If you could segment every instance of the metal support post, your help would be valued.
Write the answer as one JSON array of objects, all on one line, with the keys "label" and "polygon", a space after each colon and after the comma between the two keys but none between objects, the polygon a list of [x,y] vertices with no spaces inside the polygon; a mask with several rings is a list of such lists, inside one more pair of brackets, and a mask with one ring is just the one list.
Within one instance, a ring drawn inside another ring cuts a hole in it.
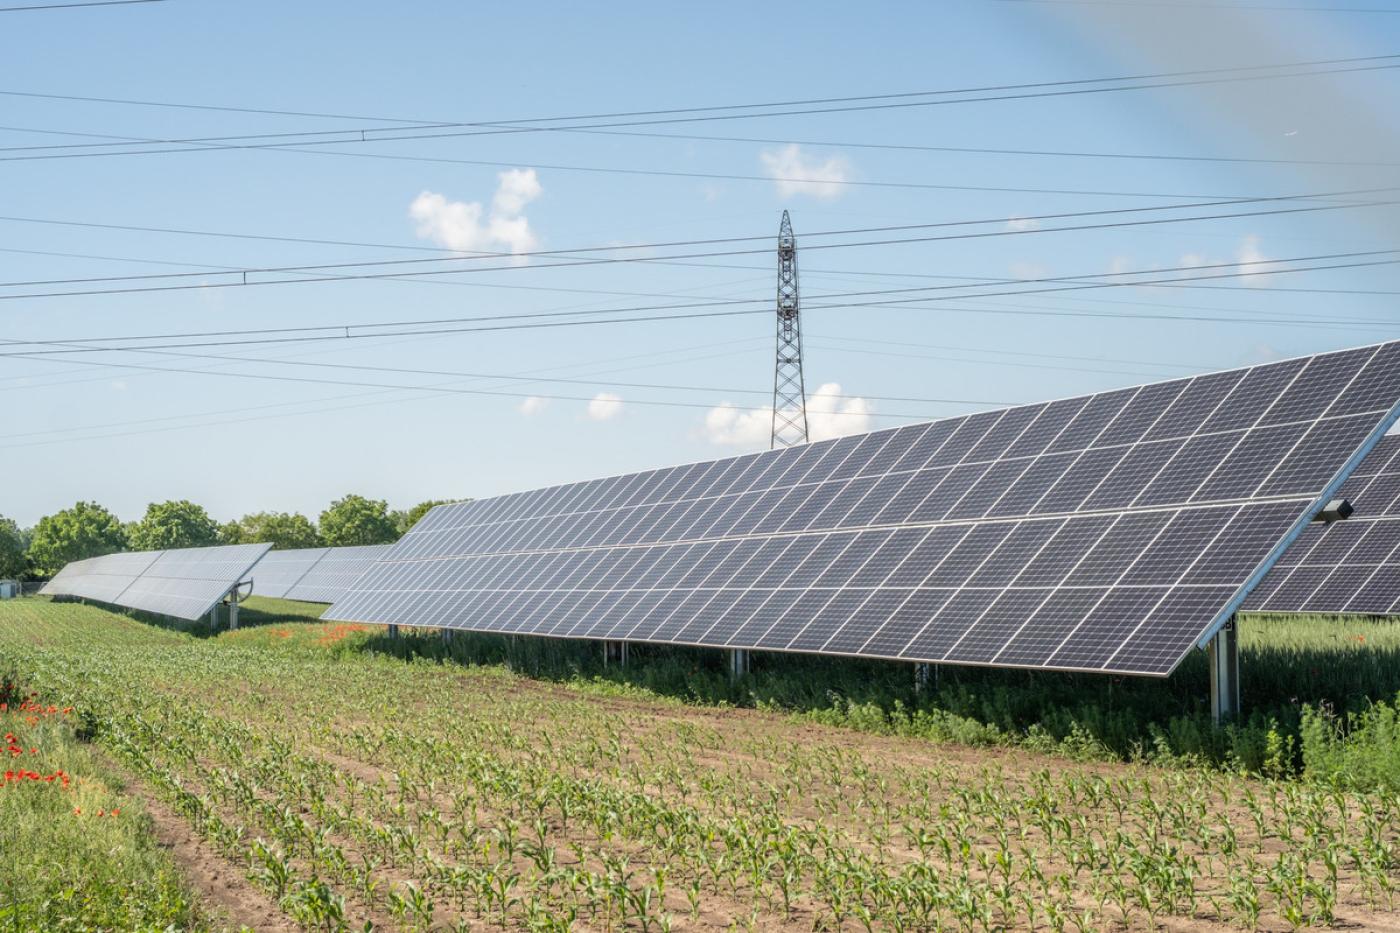
[{"label": "metal support post", "polygon": [[440,630],[440,635],[442,642],[450,644],[453,638],[454,630],[446,628]]},{"label": "metal support post", "polygon": [[236,591],[231,597],[228,610],[229,620],[229,627],[231,631],[237,630],[238,626],[239,604]]},{"label": "metal support post", "polygon": [[750,653],[748,649],[729,649],[729,666],[731,679],[737,680],[749,674],[750,670]]},{"label": "metal support post", "polygon": [[395,640],[399,638],[399,625],[391,623],[387,625],[387,637]]},{"label": "metal support post", "polygon": [[209,615],[209,620],[210,632],[212,633],[217,631],[218,623],[218,604],[215,604],[215,606],[211,608]]},{"label": "metal support post", "polygon": [[915,693],[921,695],[925,694],[934,680],[934,666],[928,663],[916,663],[914,666],[914,677]]},{"label": "metal support post", "polygon": [[628,642],[617,640],[606,640],[604,644],[604,666],[615,663],[620,667],[626,668],[628,656]]},{"label": "metal support post", "polygon": [[1236,718],[1240,711],[1238,644],[1237,618],[1232,617],[1210,641],[1207,648],[1210,668],[1210,701],[1212,720],[1218,724]]}]

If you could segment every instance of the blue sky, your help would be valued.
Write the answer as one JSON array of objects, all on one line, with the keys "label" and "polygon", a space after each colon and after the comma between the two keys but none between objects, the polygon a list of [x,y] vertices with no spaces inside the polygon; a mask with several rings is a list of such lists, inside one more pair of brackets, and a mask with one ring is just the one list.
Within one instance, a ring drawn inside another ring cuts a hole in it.
[{"label": "blue sky", "polygon": [[[1367,208],[1052,233],[1034,215],[1377,188],[1393,182],[1395,167],[946,153],[859,145],[938,146],[1399,164],[1396,70],[1017,100],[641,127],[644,132],[776,140],[744,142],[571,132],[503,134],[320,146],[321,153],[258,148],[35,160],[13,147],[94,143],[86,134],[162,139],[391,127],[366,116],[435,122],[489,121],[951,89],[1400,53],[1400,14],[989,0],[861,4],[403,4],[171,1],[0,15],[0,91],[338,114],[344,117],[279,116],[0,95],[0,262],[0,337],[14,342],[429,320],[771,297],[775,275],[768,254],[548,269],[553,260],[521,257],[492,272],[433,276],[431,281],[361,280],[57,297],[11,297],[81,287],[11,283],[198,271],[183,283],[227,283],[212,270],[438,257],[424,250],[532,251],[775,235],[781,210],[790,209],[799,242],[808,389],[828,386],[820,430],[862,430],[1393,338],[1398,279],[1393,265],[1214,281],[1223,288],[1138,287],[864,307],[822,294],[947,284],[934,276],[1027,279],[1397,249],[1395,209]],[[0,401],[6,413],[0,512],[25,524],[83,498],[134,519],[154,500],[192,498],[222,520],[261,509],[316,512],[351,490],[406,507],[421,499],[484,495],[766,447],[763,415],[714,406],[764,406],[772,377],[772,318],[755,314],[640,323],[0,359]],[[824,238],[803,233],[974,220],[993,222],[943,231],[1023,234],[875,246],[815,246],[902,234]],[[351,246],[67,226],[41,220],[365,243]],[[590,168],[732,176],[718,178],[583,171]],[[947,190],[936,185],[1107,193]],[[654,248],[613,254],[653,259],[679,251]]]}]

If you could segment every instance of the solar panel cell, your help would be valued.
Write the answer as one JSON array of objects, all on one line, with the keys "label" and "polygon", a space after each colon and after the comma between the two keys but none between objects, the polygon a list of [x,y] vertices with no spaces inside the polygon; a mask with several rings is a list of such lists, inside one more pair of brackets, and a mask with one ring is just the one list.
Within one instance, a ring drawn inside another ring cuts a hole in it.
[{"label": "solar panel cell", "polygon": [[900,653],[901,657],[932,659],[942,659],[963,635],[1001,594],[993,590],[962,589],[953,591],[946,603]]},{"label": "solar panel cell", "polygon": [[[922,590],[908,591],[906,598],[889,614],[882,617],[872,614],[865,616],[862,621],[871,627],[872,634],[860,648],[856,649],[859,653],[882,657],[898,657],[903,650],[933,618],[953,594],[952,590]],[[843,629],[832,640],[842,639]],[[897,598],[899,594],[893,591],[890,597]],[[851,644],[857,639],[850,637]]]},{"label": "solar panel cell", "polygon": [[1010,639],[1036,612],[1052,591],[1048,589],[1005,589],[986,610],[954,643],[944,658],[951,661],[988,663],[1005,647]]},{"label": "solar panel cell", "polygon": [[1296,359],[1257,367],[1248,371],[1201,427],[1198,433],[1209,433],[1249,427],[1256,424],[1264,413],[1280,396],[1306,365],[1307,359]]}]

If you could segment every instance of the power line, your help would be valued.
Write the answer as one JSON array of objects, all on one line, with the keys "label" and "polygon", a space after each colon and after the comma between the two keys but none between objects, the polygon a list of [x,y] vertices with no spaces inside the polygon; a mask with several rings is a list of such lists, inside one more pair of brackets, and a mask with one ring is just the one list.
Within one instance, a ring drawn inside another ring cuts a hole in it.
[{"label": "power line", "polygon": [[0,90],[0,96],[24,97],[41,99],[248,114],[355,120],[449,127],[456,126],[493,126],[523,123],[564,122],[578,120],[699,113],[726,110],[767,108],[987,92],[1222,74],[1246,71],[1270,71],[1391,60],[1400,55],[1387,55],[1352,57],[1206,69],[1200,69],[1027,83],[980,86],[924,91],[897,92],[871,95],[799,99],[679,108],[607,112],[533,118],[521,118],[468,122],[355,114],[197,104],[124,98],[70,95],[9,90]]},{"label": "power line", "polygon": [[86,0],[86,2],[72,2],[41,5],[33,5],[0,7],[0,13],[57,9],[127,5],[142,3],[164,2],[164,0]]},{"label": "power line", "polygon": [[[684,124],[788,116],[888,110],[970,103],[980,103],[1266,80],[1393,69],[1400,66],[1392,61],[1400,54],[1335,60],[1315,64],[1350,62],[1389,62],[1381,64],[1358,64],[1352,67],[1291,71],[1284,70],[1314,64],[1240,67],[1112,78],[1089,79],[860,97],[815,99],[803,104],[857,100],[882,100],[888,102],[752,112],[755,108],[787,106],[783,104],[751,104],[579,116],[484,122],[431,122],[394,128],[364,127],[350,129],[153,140],[129,137],[110,143],[78,144],[59,147],[27,147],[70,150],[29,155],[0,157],[1,162],[225,150],[267,149],[542,132],[574,131],[623,127]],[[563,126],[526,125],[560,121],[624,117],[634,114],[686,114],[679,116]],[[113,146],[170,145],[176,148],[115,150]],[[1163,81],[1157,79],[1182,75],[1224,75],[1230,76]],[[1002,89],[1060,88],[1019,93],[991,94]],[[1138,84],[1119,83],[1109,87],[1085,87],[1081,85],[1141,80]],[[889,101],[893,98],[937,96],[941,99]],[[292,138],[295,142],[249,142],[259,140]],[[1238,74],[1253,71],[1274,71],[1278,74]],[[985,94],[978,97],[946,97],[958,94]],[[746,112],[712,113],[724,109]],[[96,148],[104,151],[71,151]]]},{"label": "power line", "polygon": [[[772,236],[764,235],[580,247],[557,250],[539,250],[510,253],[494,251],[465,251],[414,244],[391,244],[276,235],[237,233],[177,228],[35,218],[0,215],[0,221],[6,221],[89,228],[282,242],[407,250],[441,254],[433,259],[411,260],[367,260],[350,263],[255,268],[240,266],[224,267],[237,272],[280,272],[494,258],[525,259],[560,256],[570,258],[583,253],[683,247],[766,241]],[[1189,204],[1167,204],[1053,213],[1016,217],[1017,221],[1028,222],[1163,211],[1178,211],[1204,207],[1299,200],[1315,201],[1332,198],[1390,192],[1396,187],[1260,197],[1211,199]],[[1008,222],[1012,217],[997,216],[980,219],[830,230],[813,232],[807,237],[822,237],[945,227],[982,225]],[[118,281],[149,276],[35,280],[0,283],[0,287]],[[742,268],[764,271],[755,266]],[[655,261],[648,256],[639,261]],[[1344,206],[1363,206],[1363,202]]]},{"label": "power line", "polygon": [[1276,165],[1305,165],[1347,167],[1397,167],[1400,162],[1386,161],[1301,159],[1168,154],[1107,152],[1068,150],[1045,150],[1013,148],[904,144],[782,138],[608,130],[580,130],[575,131],[581,134],[689,141],[704,141],[880,150],[943,153],[979,154],[1090,159],[1168,161]]},{"label": "power line", "polygon": [[[134,368],[193,375],[212,375],[268,381],[413,391],[420,390],[478,396],[521,398],[539,398],[564,401],[592,401],[595,396],[457,388],[442,386],[403,385],[241,372],[224,372],[205,369],[192,369],[169,367],[153,367],[107,362],[99,365],[120,368]],[[716,407],[713,403],[650,399],[624,399],[622,403],[659,407],[676,407],[708,410]],[[927,415],[907,413],[882,413],[882,417],[916,420],[927,420]],[[1001,402],[981,402],[949,399],[943,401],[949,404],[1008,404]],[[835,410],[824,414],[844,416],[868,416],[869,412],[847,412]],[[730,406],[739,410],[765,412],[767,408],[751,406]]]},{"label": "power line", "polygon": [[[952,285],[846,293],[851,296],[918,293],[917,297],[831,304],[808,303],[810,309],[848,309],[854,307],[916,307],[916,302],[959,300],[1116,287],[1132,287],[1202,279],[1223,279],[1381,265],[1400,264],[1396,258],[1306,267],[1200,274],[1213,269],[1237,269],[1249,266],[1274,266],[1286,262],[1317,262],[1333,259],[1384,255],[1393,256],[1399,249],[1205,265],[1005,281],[1043,286],[1006,291],[940,296],[927,293],[980,286]],[[262,337],[257,334],[284,333],[291,329],[264,329],[241,332],[224,332],[222,336],[254,336],[250,339],[111,347],[80,346],[79,340],[120,340],[124,338],[82,338],[72,341],[7,340],[16,346],[59,346],[63,348],[0,353],[0,357],[33,358],[79,354],[314,342],[393,336],[438,335],[594,325],[725,317],[768,313],[763,309],[755,309],[581,320],[551,321],[524,324],[516,322],[481,326],[440,327],[398,332],[352,333],[350,328],[384,325],[342,325],[319,328],[344,332],[320,336]],[[1390,322],[1227,317],[1206,315],[1122,314],[1066,310],[1040,312],[946,308],[977,313],[1009,313],[1044,316],[1200,322],[1297,325],[1304,324],[1388,327]],[[1190,276],[1123,281],[1100,281],[1105,278],[1132,277],[1182,271],[1192,272]],[[625,313],[627,309],[606,309],[594,313]],[[744,298],[721,303],[743,303]]]},{"label": "power line", "polygon": [[[805,184],[900,190],[926,190],[1106,197],[1153,197],[1185,199],[1247,197],[1193,192],[1124,191],[1118,190],[1001,186],[848,179],[825,179],[818,181],[803,177],[635,168],[612,166],[577,165],[523,160],[493,160],[401,155],[397,154],[280,148],[276,151],[348,158],[435,164],[464,165],[641,177],[693,179],[763,183]],[[0,126],[0,130],[71,134],[25,127]]]},{"label": "power line", "polygon": [[[402,273],[362,273],[310,278],[249,279],[248,275],[320,272],[335,270],[450,262],[494,257],[490,256],[455,256],[429,259],[403,259],[257,268],[239,272],[238,282],[208,282],[208,276],[231,273],[171,273],[40,280],[0,283],[0,288],[127,282],[148,282],[203,278],[198,284],[74,290],[0,295],[0,300],[9,300],[158,292],[185,290],[401,278]],[[1384,206],[1396,203],[1392,201],[1370,201],[1115,222],[1000,230],[945,235],[805,245],[807,251],[1093,230],[1303,213]],[[764,254],[764,248],[649,256],[635,256],[571,259],[532,268],[552,269],[610,264]],[[1299,195],[1141,208],[1128,208],[1020,218],[1026,220],[1177,210],[1217,203],[1222,205],[1299,200]],[[808,236],[826,236],[1006,223],[1006,217],[988,220],[945,222],[822,232]],[[565,250],[524,251],[510,255],[515,259],[610,251],[642,249],[644,244],[617,246],[588,247]],[[472,268],[428,269],[415,272],[418,277],[479,272],[512,271],[527,267],[514,264]],[[653,249],[744,242],[766,239],[762,237],[737,237],[644,245]]]},{"label": "power line", "polygon": [[[342,405],[327,406],[278,415],[232,419],[210,422],[208,418],[228,414],[238,414],[250,411],[261,411],[280,407],[314,405],[320,402],[397,394],[399,390],[390,389],[381,391],[359,392],[316,400],[277,403],[257,406],[243,406],[239,408],[125,422],[57,429],[14,436],[36,436],[105,427],[134,425],[176,420],[200,419],[199,425],[182,425],[138,431],[119,432],[10,445],[14,447],[45,446],[73,441],[133,436],[138,434],[157,433],[174,430],[185,430],[191,427],[202,427],[214,424],[245,423],[275,417],[289,417],[408,401],[424,400],[443,397],[430,386],[424,388],[424,393],[406,400],[386,399]],[[597,374],[647,368],[659,365],[671,365],[671,360],[661,364],[655,361],[657,355],[655,351],[642,354],[632,354],[600,361],[588,365],[593,366],[599,363],[624,361],[645,358],[648,362],[636,366],[615,368],[601,371]],[[86,366],[146,369],[155,372],[165,371],[155,367],[139,367],[89,361],[83,361]],[[705,348],[755,342],[753,338],[736,341],[727,341],[701,346]],[[547,373],[563,369],[578,368],[579,363],[563,367],[552,367],[537,371]],[[685,360],[706,359],[711,356],[688,356]],[[675,351],[663,351],[661,355],[674,355]]]},{"label": "power line", "polygon": [[996,0],[1000,2],[1063,5],[1080,5],[1131,7],[1152,7],[1178,9],[1200,9],[1257,12],[1306,12],[1391,14],[1400,13],[1400,8],[1347,7],[1213,3],[1191,2],[1154,2],[1145,0]]}]

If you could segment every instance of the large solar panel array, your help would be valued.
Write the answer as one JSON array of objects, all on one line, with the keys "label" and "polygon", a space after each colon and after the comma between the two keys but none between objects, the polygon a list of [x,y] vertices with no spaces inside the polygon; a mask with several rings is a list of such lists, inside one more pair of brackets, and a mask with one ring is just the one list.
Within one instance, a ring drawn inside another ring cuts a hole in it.
[{"label": "large solar panel array", "polygon": [[191,620],[199,619],[217,605],[230,591],[248,578],[251,569],[269,548],[267,543],[114,554],[69,565],[40,591],[44,594],[83,597],[115,605]]},{"label": "large solar panel array", "polygon": [[1400,341],[1386,344],[858,435],[781,450],[600,479],[439,507],[428,514],[327,611],[323,618],[516,633],[866,656],[916,661],[1166,675],[1194,645],[1217,629],[1395,418],[1400,391]]},{"label": "large solar panel array", "polygon": [[1400,435],[1385,437],[1346,480],[1340,493],[1356,510],[1351,518],[1328,525],[1313,524],[1291,546],[1245,603],[1244,609],[1257,611],[1386,614],[1400,612]]},{"label": "large solar panel array", "polygon": [[389,545],[373,545],[327,548],[272,550],[254,568],[254,590],[259,595],[316,603],[332,603],[381,556],[387,552]]}]

